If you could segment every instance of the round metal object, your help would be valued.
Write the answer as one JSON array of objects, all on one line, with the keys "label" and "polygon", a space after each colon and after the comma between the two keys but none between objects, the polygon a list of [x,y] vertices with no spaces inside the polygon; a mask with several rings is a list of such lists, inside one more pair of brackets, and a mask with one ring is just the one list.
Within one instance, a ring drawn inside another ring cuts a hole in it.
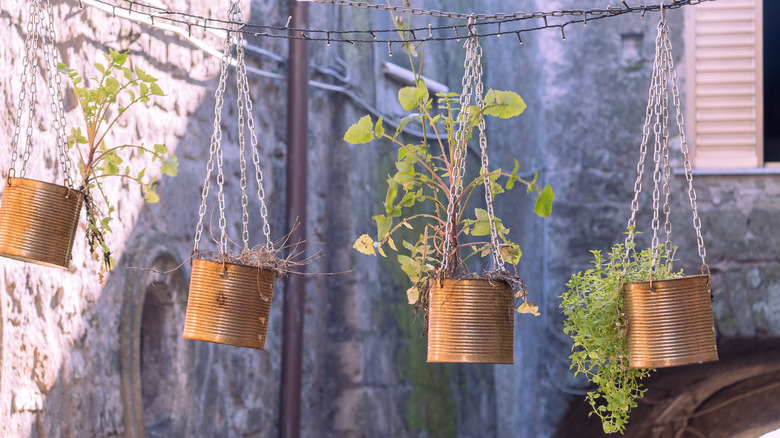
[{"label": "round metal object", "polygon": [[268,325],[274,283],[276,275],[273,271],[242,265],[195,259],[193,263],[185,321],[183,338],[257,349],[264,349]]},{"label": "round metal object", "polygon": [[629,363],[632,368],[658,368],[718,361],[711,297],[709,275],[699,275],[651,282],[642,282],[628,283],[624,284],[624,299],[627,322],[627,332],[629,351]]},{"label": "round metal object", "polygon": [[83,193],[63,186],[30,179],[9,177],[6,181],[0,205],[0,255],[13,259],[45,266],[66,269],[69,263],[75,235],[83,202]]},{"label": "round metal object", "polygon": [[514,301],[513,291],[505,282],[476,279],[431,279],[429,293],[428,362],[484,363],[513,364]]}]

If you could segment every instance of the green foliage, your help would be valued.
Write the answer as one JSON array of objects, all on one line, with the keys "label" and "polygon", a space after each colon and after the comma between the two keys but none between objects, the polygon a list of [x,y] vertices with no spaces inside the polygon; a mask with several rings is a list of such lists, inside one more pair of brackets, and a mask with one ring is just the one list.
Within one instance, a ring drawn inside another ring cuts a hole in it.
[{"label": "green foliage", "polygon": [[[88,224],[87,238],[92,252],[101,251],[105,270],[111,269],[113,262],[110,251],[104,239],[111,231],[110,225],[115,211],[103,188],[102,177],[115,176],[132,181],[140,186],[148,203],[160,202],[156,190],[156,185],[160,175],[176,176],[178,164],[176,155],[169,153],[165,144],[155,144],[152,148],[136,145],[109,146],[104,141],[107,134],[118,120],[137,102],[147,103],[154,97],[166,96],[157,83],[157,79],[137,66],[133,68],[128,66],[128,53],[111,50],[104,56],[106,64],[96,63],[95,68],[100,74],[89,80],[89,86],[80,74],[60,63],[58,71],[68,75],[74,86],[74,92],[81,106],[85,130],[78,127],[72,129],[67,141],[69,150],[75,149],[78,157],[77,166],[80,172],[79,190],[85,192]],[[159,171],[155,176],[145,168],[135,170],[126,165],[126,161],[138,155],[148,157],[151,163],[159,163]],[[101,209],[95,204],[94,192],[100,193],[105,208]]]},{"label": "green foliage", "polygon": [[[384,213],[373,217],[377,225],[376,238],[366,234],[359,236],[353,247],[364,254],[386,256],[386,249],[397,253],[398,263],[413,285],[406,293],[410,304],[417,304],[424,294],[428,278],[432,276],[451,276],[468,274],[464,261],[474,256],[485,257],[491,255],[490,226],[487,210],[481,208],[467,208],[473,192],[488,179],[496,199],[513,190],[518,183],[537,197],[534,212],[546,218],[551,212],[554,193],[549,185],[543,188],[538,186],[536,176],[530,181],[517,176],[521,165],[515,160],[512,172],[495,169],[485,175],[481,174],[470,181],[462,181],[463,191],[455,203],[460,206],[452,220],[451,233],[445,236],[450,189],[454,182],[450,177],[451,171],[457,164],[452,154],[456,144],[455,137],[462,113],[456,110],[459,96],[455,93],[437,94],[438,105],[436,109],[424,80],[418,76],[415,86],[403,87],[398,93],[398,101],[405,110],[416,112],[404,117],[394,132],[386,131],[381,118],[375,121],[367,114],[345,132],[344,140],[353,144],[367,143],[375,139],[390,141],[398,147],[397,159],[394,164],[395,172],[387,177],[388,186],[384,203]],[[527,108],[522,98],[514,92],[489,90],[486,94],[483,114],[500,118],[511,118],[520,114]],[[496,217],[495,224],[501,252],[508,264],[514,267],[520,260],[522,253],[519,246],[509,239],[509,229]],[[417,143],[405,143],[401,134],[408,123],[418,124],[434,135]],[[517,295],[524,303],[519,311],[538,315],[538,308],[531,303],[527,303],[524,290]],[[468,138],[478,123],[479,109],[473,107],[467,127]],[[411,229],[417,237],[413,242],[397,238],[403,228]],[[449,254],[441,253],[446,239],[450,239],[454,251]],[[448,259],[448,272],[440,272],[439,268],[444,258]]]},{"label": "green foliage", "polygon": [[[650,369],[629,369],[625,314],[623,304],[623,286],[624,282],[648,281],[650,277],[652,257],[652,250],[648,248],[636,254],[632,244],[629,258],[625,259],[626,250],[622,243],[613,246],[610,252],[605,256],[599,251],[593,250],[593,268],[574,274],[567,284],[567,292],[563,294],[561,307],[566,318],[564,322],[564,332],[572,337],[574,341],[570,357],[575,375],[584,374],[599,389],[588,393],[587,398],[595,414],[599,416],[605,433],[624,432],[630,410],[637,406],[636,399],[641,398],[646,390],[642,388],[641,379],[649,375]],[[660,280],[680,276],[681,272],[675,273],[671,271],[670,264],[661,261],[669,261],[671,256],[664,254],[661,247],[653,278]]]}]

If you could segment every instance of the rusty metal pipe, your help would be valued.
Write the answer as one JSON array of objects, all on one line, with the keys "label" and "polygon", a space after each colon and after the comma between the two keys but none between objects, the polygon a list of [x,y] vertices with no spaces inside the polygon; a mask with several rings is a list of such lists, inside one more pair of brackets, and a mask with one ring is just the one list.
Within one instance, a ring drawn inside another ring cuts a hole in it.
[{"label": "rusty metal pipe", "polygon": [[[286,229],[290,236],[290,241],[298,253],[304,256],[305,248],[307,213],[306,209],[307,193],[308,63],[308,42],[304,39],[290,39],[289,44],[287,125],[286,202]],[[305,279],[303,275],[292,274],[287,277],[284,304],[282,360],[280,407],[280,437],[285,438],[298,438],[300,434],[300,415]],[[291,28],[306,28],[308,23],[308,9],[306,4],[298,1],[290,1]],[[295,36],[296,32],[290,32]]]}]

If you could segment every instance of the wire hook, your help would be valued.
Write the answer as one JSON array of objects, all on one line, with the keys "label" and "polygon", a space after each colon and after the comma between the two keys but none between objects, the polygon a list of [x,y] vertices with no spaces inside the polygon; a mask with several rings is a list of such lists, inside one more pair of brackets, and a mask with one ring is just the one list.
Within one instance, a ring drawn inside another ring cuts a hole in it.
[{"label": "wire hook", "polygon": [[517,37],[519,45],[522,45],[523,43],[521,36],[521,34],[518,30],[517,35]]},{"label": "wire hook", "polygon": [[664,9],[664,5],[662,2],[660,5],[660,9],[662,21],[665,21],[666,19],[666,10]]}]

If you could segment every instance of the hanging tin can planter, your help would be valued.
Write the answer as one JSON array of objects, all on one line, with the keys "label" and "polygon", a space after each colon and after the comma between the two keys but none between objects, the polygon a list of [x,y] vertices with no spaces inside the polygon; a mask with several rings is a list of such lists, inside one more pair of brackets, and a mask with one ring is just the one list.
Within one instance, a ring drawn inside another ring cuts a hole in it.
[{"label": "hanging tin can planter", "polygon": [[6,182],[0,205],[0,255],[14,259],[50,267],[67,268],[71,256],[71,252],[83,202],[83,194],[67,187],[25,178],[13,178],[9,177]]},{"label": "hanging tin can planter", "polygon": [[632,368],[658,368],[718,361],[712,306],[709,275],[700,275],[657,281],[628,283],[624,284],[624,300],[627,322],[627,333],[629,352],[629,363]]},{"label": "hanging tin can planter", "polygon": [[258,349],[264,349],[268,325],[274,283],[276,275],[273,271],[243,265],[196,259],[193,264],[184,329],[184,339],[205,341]]},{"label": "hanging tin can planter", "polygon": [[[211,139],[210,156],[206,169],[193,251],[194,255],[183,334],[184,339],[204,341],[249,348],[264,349],[269,322],[274,283],[278,273],[284,271],[284,261],[277,258],[277,251],[271,242],[257,139],[255,132],[243,53],[243,34],[237,30],[241,17],[238,2],[233,2],[230,7],[231,27],[227,34],[225,55],[222,60],[219,84],[216,94],[214,133]],[[221,119],[230,54],[235,44],[237,52],[236,65],[238,84],[238,111],[241,203],[242,207],[242,248],[238,254],[229,252],[226,224]],[[249,128],[252,159],[255,165],[255,177],[258,187],[257,192],[266,244],[249,249],[249,223],[247,187],[245,125]],[[216,163],[220,228],[218,249],[201,252],[199,248],[203,231],[204,220],[211,182],[211,175]]]},{"label": "hanging tin can planter", "polygon": [[514,294],[509,285],[502,281],[494,281],[482,279],[431,279],[429,293],[428,336],[427,362],[485,363],[513,364],[514,307]]},{"label": "hanging tin can planter", "polygon": [[[30,3],[30,14],[27,28],[29,32],[25,42],[24,69],[19,87],[20,93],[11,145],[9,174],[3,185],[0,206],[0,256],[50,267],[67,268],[71,257],[71,252],[82,206],[84,202],[84,193],[74,190],[70,176],[70,161],[67,155],[67,145],[61,87],[57,70],[58,62],[57,48],[54,44],[54,30],[50,3],[47,12],[39,0]],[[56,184],[25,178],[26,171],[33,143],[34,115],[36,104],[35,92],[37,79],[37,65],[43,65],[47,74],[49,95],[52,101],[53,129],[57,137],[56,144],[65,185]],[[29,111],[27,130],[22,131],[22,117],[25,106]],[[43,57],[39,59],[34,58],[39,52],[43,50]],[[39,39],[42,47],[38,47]]]}]

